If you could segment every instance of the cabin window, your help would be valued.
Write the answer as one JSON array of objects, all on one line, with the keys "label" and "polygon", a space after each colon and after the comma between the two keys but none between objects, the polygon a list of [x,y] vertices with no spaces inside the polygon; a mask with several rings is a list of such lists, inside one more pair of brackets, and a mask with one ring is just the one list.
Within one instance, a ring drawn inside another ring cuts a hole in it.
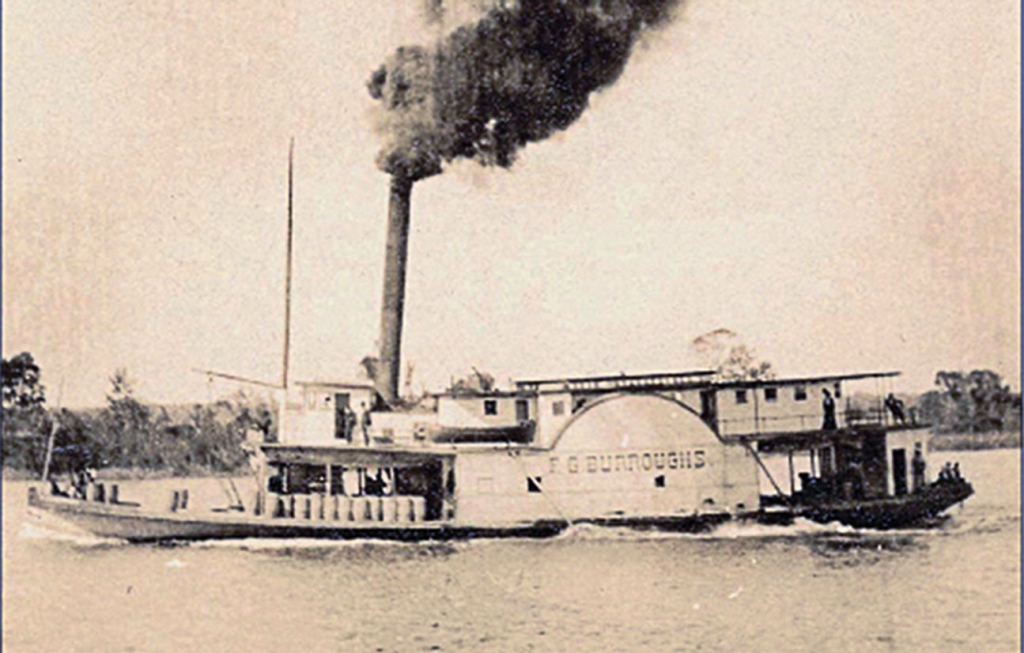
[{"label": "cabin window", "polygon": [[659,475],[654,478],[654,483],[655,487],[660,488],[665,488],[665,475]]},{"label": "cabin window", "polygon": [[800,385],[794,388],[794,401],[805,401],[807,398],[807,392],[805,386]]},{"label": "cabin window", "polygon": [[498,414],[498,408],[497,401],[493,399],[489,399],[483,401],[484,411],[485,415],[493,416]]},{"label": "cabin window", "polygon": [[565,408],[564,401],[556,401],[552,403],[552,414],[556,416],[563,415]]},{"label": "cabin window", "polygon": [[778,394],[778,389],[773,387],[769,388],[765,388],[764,392],[765,402],[776,402]]},{"label": "cabin window", "polygon": [[745,389],[735,390],[735,400],[736,404],[747,404],[747,392]]},{"label": "cabin window", "polygon": [[535,477],[527,477],[527,491],[530,493],[538,493],[542,492],[541,485],[542,477],[539,476]]},{"label": "cabin window", "polygon": [[835,398],[841,398],[842,395],[841,390],[841,383],[839,382],[835,382],[833,386],[834,394]]}]

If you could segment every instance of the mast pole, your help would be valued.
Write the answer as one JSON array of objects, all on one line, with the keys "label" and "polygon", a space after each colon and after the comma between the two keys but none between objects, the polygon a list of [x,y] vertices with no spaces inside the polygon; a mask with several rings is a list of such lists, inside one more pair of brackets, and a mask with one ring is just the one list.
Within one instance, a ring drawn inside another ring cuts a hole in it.
[{"label": "mast pole", "polygon": [[290,328],[291,300],[292,268],[293,236],[293,163],[294,137],[292,137],[289,146],[288,171],[287,235],[286,267],[285,290],[285,302],[283,356],[281,387],[287,392],[289,376]]},{"label": "mast pole", "polygon": [[[44,483],[48,480],[49,472],[52,458],[55,436],[59,428],[59,420],[55,417],[52,423],[46,449],[44,464],[42,475],[42,479]],[[64,379],[62,378],[59,388],[57,406],[58,416],[61,407],[64,384]]]},{"label": "mast pole", "polygon": [[54,443],[55,436],[59,428],[59,424],[56,418],[52,422],[48,440],[42,476],[44,484],[48,479]]}]

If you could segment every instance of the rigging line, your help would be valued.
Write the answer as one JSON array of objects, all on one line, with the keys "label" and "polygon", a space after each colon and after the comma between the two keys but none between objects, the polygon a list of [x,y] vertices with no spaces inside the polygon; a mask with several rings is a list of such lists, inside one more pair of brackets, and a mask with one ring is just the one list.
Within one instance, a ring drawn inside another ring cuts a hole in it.
[{"label": "rigging line", "polygon": [[59,387],[56,411],[52,422],[46,450],[43,470],[42,475],[42,481],[47,482],[51,463],[55,437],[60,427],[59,418],[62,402],[62,397],[64,389],[65,378],[62,377]]},{"label": "rigging line", "polygon": [[777,494],[791,507],[793,507],[792,498],[784,494],[772,476],[763,462],[746,439],[741,439],[740,441],[745,448],[752,454],[757,464],[762,470],[776,491]]},{"label": "rigging line", "polygon": [[206,375],[210,381],[214,377],[265,387],[273,389],[283,389],[280,384],[271,383],[230,374],[196,368],[190,370],[195,373]]},{"label": "rigging line", "polygon": [[217,477],[218,485],[221,490],[227,497],[230,505],[234,505],[234,497],[232,497],[230,493],[227,489],[224,483],[224,479],[221,477]]},{"label": "rigging line", "polygon": [[[244,509],[244,503],[233,481],[230,477],[217,477],[219,487],[228,499],[230,509]],[[231,491],[228,490],[228,486],[225,483],[225,479],[230,486]]]},{"label": "rigging line", "polygon": [[[573,525],[572,521],[555,501],[544,490],[541,484],[537,483],[536,486],[541,494],[561,517],[568,527]],[[515,460],[524,476],[528,481],[532,480],[523,464],[518,451],[513,451],[511,442],[507,436],[505,437],[508,455]]]},{"label": "rigging line", "polygon": [[236,506],[240,508],[244,508],[244,503],[237,487],[231,477],[226,478],[234,495],[233,500]]}]

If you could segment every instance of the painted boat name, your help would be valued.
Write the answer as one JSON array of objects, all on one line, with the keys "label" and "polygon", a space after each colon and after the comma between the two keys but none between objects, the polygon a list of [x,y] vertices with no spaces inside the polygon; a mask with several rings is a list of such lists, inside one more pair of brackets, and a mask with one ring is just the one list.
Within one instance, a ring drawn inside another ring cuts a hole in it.
[{"label": "painted boat name", "polygon": [[565,457],[563,469],[562,457],[554,456],[550,458],[550,473],[567,472],[571,474],[582,473],[592,473],[631,472],[668,469],[700,469],[706,466],[705,450],[652,452],[613,454],[595,454],[573,455]]}]

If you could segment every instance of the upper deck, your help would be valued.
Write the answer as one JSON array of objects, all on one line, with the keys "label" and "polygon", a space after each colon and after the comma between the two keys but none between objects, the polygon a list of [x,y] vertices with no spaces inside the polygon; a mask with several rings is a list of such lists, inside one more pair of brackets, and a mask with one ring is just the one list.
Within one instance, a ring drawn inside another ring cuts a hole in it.
[{"label": "upper deck", "polygon": [[[901,421],[899,415],[886,407],[887,382],[901,373],[897,372],[870,373],[766,380],[717,382],[707,390],[714,396],[701,398],[700,411],[703,418],[723,436],[758,436],[849,429],[864,427],[889,428],[909,423],[914,416],[904,408]],[[832,420],[825,419],[827,410],[832,410]]]},{"label": "upper deck", "polygon": [[900,372],[887,372],[755,380],[720,380],[709,370],[649,374],[560,378],[518,381],[512,391],[442,393],[434,396],[431,404],[414,411],[374,412],[364,435],[360,413],[373,403],[373,386],[366,384],[311,383],[299,384],[298,391],[286,404],[283,442],[358,446],[366,444],[424,444],[429,441],[486,442],[491,431],[520,429],[526,438],[503,438],[522,445],[546,447],[575,414],[593,400],[611,394],[659,394],[673,398],[697,413],[720,437],[760,439],[783,435],[811,436],[826,431],[857,429],[866,427],[888,429],[915,424],[913,411],[903,409],[902,416],[886,404],[887,386]]}]

